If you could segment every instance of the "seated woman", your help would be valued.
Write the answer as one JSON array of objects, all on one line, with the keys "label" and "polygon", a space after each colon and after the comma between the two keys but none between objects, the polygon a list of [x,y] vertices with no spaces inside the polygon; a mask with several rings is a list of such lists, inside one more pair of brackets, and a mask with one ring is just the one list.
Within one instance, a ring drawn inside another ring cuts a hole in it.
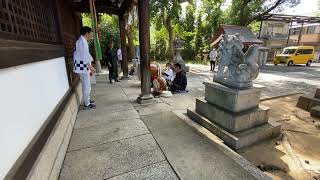
[{"label": "seated woman", "polygon": [[179,63],[175,63],[177,64],[174,64],[174,69],[176,73],[176,75],[173,81],[168,81],[168,85],[170,89],[170,91],[174,92],[178,92],[186,90],[187,83],[187,79],[186,74],[182,69],[181,65]]}]

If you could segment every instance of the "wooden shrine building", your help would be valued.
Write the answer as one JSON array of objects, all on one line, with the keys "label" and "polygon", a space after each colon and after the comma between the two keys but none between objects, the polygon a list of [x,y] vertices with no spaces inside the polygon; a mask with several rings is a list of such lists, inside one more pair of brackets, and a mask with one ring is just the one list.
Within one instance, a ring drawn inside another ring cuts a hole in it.
[{"label": "wooden shrine building", "polygon": [[[80,34],[82,23],[81,13],[90,12],[89,0],[53,0],[49,1],[37,0],[0,0],[0,74],[1,90],[0,98],[2,102],[0,106],[1,117],[0,134],[0,179],[25,179],[30,178],[30,173],[40,167],[48,171],[42,171],[38,179],[53,178],[58,174],[53,169],[62,165],[63,157],[66,151],[61,145],[70,139],[70,128],[72,129],[75,120],[82,96],[77,75],[73,74],[73,55],[74,45]],[[127,11],[135,4],[138,8],[140,52],[141,72],[141,91],[140,100],[153,98],[150,94],[149,55],[150,47],[149,1],[143,0],[95,0],[96,12],[119,15],[122,53],[124,64],[124,77],[128,76],[128,70],[126,46],[126,21]],[[51,157],[51,159],[44,158]]]}]

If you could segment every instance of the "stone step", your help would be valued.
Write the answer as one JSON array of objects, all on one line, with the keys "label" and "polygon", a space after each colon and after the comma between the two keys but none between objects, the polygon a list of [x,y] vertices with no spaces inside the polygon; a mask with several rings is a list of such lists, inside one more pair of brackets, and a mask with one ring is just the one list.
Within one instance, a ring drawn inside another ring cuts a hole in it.
[{"label": "stone step", "polygon": [[281,125],[273,121],[269,120],[269,122],[259,126],[243,131],[235,133],[231,133],[224,129],[218,125],[210,121],[206,118],[193,110],[188,109],[187,111],[187,115],[196,122],[204,127],[219,137],[224,141],[224,143],[230,147],[235,150],[245,147],[269,138],[275,137],[279,134],[281,130]]},{"label": "stone step", "polygon": [[239,113],[232,113],[224,110],[218,107],[208,103],[204,98],[197,98],[196,101],[196,112],[207,118],[210,121],[218,124],[222,127],[227,129],[227,130],[232,132],[236,132],[248,129],[258,125],[266,123],[268,120],[268,116],[269,108],[261,105],[257,108],[243,112]]},{"label": "stone step", "polygon": [[320,106],[316,106],[314,107],[310,110],[310,114],[312,117],[316,117],[320,118]]},{"label": "stone step", "polygon": [[300,96],[297,103],[297,107],[301,108],[307,111],[310,111],[313,107],[318,106],[320,106],[320,99],[312,97],[304,96]]}]

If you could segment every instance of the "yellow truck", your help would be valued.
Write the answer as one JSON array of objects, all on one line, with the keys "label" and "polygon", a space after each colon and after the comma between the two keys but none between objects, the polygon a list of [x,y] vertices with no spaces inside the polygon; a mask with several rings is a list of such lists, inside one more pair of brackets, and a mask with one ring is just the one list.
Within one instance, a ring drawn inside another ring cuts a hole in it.
[{"label": "yellow truck", "polygon": [[294,46],[285,48],[284,49],[281,54],[276,55],[275,59],[274,60],[274,65],[282,64],[286,64],[289,66],[291,66],[295,64],[306,64],[306,66],[310,66],[313,61],[314,57],[314,47],[312,46]]}]

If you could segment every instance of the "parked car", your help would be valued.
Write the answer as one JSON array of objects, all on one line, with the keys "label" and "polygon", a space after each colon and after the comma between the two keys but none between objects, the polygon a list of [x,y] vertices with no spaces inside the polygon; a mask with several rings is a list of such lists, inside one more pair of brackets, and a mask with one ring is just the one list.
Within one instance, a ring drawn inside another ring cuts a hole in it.
[{"label": "parked car", "polygon": [[286,65],[291,66],[295,64],[305,64],[308,66],[310,66],[313,61],[315,55],[314,54],[314,47],[312,46],[294,46],[285,48],[284,49],[281,54],[276,55],[276,56],[274,59],[274,65],[277,65],[281,63],[284,64],[288,64]]}]

